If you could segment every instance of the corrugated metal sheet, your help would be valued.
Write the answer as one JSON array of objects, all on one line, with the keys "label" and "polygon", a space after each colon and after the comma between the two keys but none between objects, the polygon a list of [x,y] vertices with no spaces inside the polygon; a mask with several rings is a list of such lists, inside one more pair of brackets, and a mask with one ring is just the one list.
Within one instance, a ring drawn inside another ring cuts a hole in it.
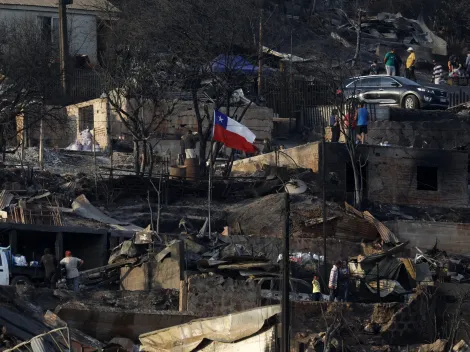
[{"label": "corrugated metal sheet", "polygon": [[345,203],[345,207],[346,211],[351,213],[355,215],[360,218],[364,219],[375,226],[378,232],[385,243],[390,243],[395,245],[400,242],[394,233],[381,222],[374,217],[370,212],[366,211],[362,213],[358,210],[353,207],[346,202]]},{"label": "corrugated metal sheet", "polygon": [[372,223],[376,226],[378,232],[385,243],[390,243],[395,245],[399,243],[400,242],[394,233],[389,229],[381,222],[378,220],[371,214],[367,211],[366,210],[363,214],[365,219]]},{"label": "corrugated metal sheet", "polygon": [[143,350],[150,352],[176,351],[187,352],[191,351],[199,345],[204,339],[225,344],[239,341],[260,331],[267,319],[281,312],[280,305],[272,305],[248,310],[218,317],[209,318],[194,320],[189,323],[147,333],[139,336]]},{"label": "corrugated metal sheet", "polygon": [[338,222],[335,236],[342,239],[349,240],[353,240],[363,239],[374,240],[378,237],[378,232],[375,226],[364,219],[347,214],[342,217],[342,219]]},{"label": "corrugated metal sheet", "polygon": [[2,210],[9,206],[14,196],[9,192],[5,190],[2,190],[0,193],[0,210]]}]

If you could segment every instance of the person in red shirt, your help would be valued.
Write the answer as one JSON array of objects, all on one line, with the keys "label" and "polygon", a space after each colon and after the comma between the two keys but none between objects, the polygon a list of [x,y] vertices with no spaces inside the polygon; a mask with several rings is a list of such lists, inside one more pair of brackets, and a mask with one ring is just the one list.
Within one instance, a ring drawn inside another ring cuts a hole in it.
[{"label": "person in red shirt", "polygon": [[356,138],[357,116],[356,109],[354,105],[351,105],[347,110],[347,111],[344,117],[344,133],[348,139],[349,138],[355,144]]}]

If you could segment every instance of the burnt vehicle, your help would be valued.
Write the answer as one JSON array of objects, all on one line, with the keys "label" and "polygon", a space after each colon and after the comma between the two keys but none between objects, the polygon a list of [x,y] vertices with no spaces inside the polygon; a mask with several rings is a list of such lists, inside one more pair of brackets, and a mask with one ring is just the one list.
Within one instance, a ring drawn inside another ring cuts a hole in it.
[{"label": "burnt vehicle", "polygon": [[345,101],[364,102],[368,104],[376,104],[392,106],[408,109],[448,109],[449,103],[447,92],[444,90],[432,87],[426,87],[404,77],[396,76],[374,75],[350,78],[343,82],[342,87],[337,90],[337,94],[342,96]]}]

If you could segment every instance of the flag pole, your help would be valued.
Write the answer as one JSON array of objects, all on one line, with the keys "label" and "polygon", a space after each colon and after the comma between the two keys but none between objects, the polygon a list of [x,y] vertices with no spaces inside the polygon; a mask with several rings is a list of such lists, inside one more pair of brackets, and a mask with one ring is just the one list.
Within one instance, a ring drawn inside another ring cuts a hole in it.
[{"label": "flag pole", "polygon": [[211,201],[212,181],[212,158],[213,148],[213,144],[211,141],[211,147],[209,165],[209,171],[208,190],[208,224],[209,238],[211,238]]},{"label": "flag pole", "polygon": [[216,110],[214,110],[212,135],[210,147],[209,162],[209,166],[208,187],[208,224],[209,240],[211,237],[211,204],[212,182],[212,169],[213,147],[213,140],[214,134],[215,118]]}]

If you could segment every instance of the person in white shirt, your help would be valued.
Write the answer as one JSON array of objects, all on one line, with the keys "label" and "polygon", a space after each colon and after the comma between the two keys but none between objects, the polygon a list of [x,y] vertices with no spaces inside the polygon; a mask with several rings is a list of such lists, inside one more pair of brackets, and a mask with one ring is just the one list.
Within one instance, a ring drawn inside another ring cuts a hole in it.
[{"label": "person in white shirt", "polygon": [[79,292],[79,273],[78,268],[83,265],[84,261],[78,258],[72,256],[71,251],[65,251],[65,257],[60,262],[61,265],[65,265],[66,270],[66,274],[67,284],[69,288],[76,292]]},{"label": "person in white shirt", "polygon": [[441,80],[443,79],[443,75],[444,71],[441,64],[440,66],[434,59],[433,62],[433,66],[434,64],[433,71],[432,80],[434,84],[440,84]]}]

